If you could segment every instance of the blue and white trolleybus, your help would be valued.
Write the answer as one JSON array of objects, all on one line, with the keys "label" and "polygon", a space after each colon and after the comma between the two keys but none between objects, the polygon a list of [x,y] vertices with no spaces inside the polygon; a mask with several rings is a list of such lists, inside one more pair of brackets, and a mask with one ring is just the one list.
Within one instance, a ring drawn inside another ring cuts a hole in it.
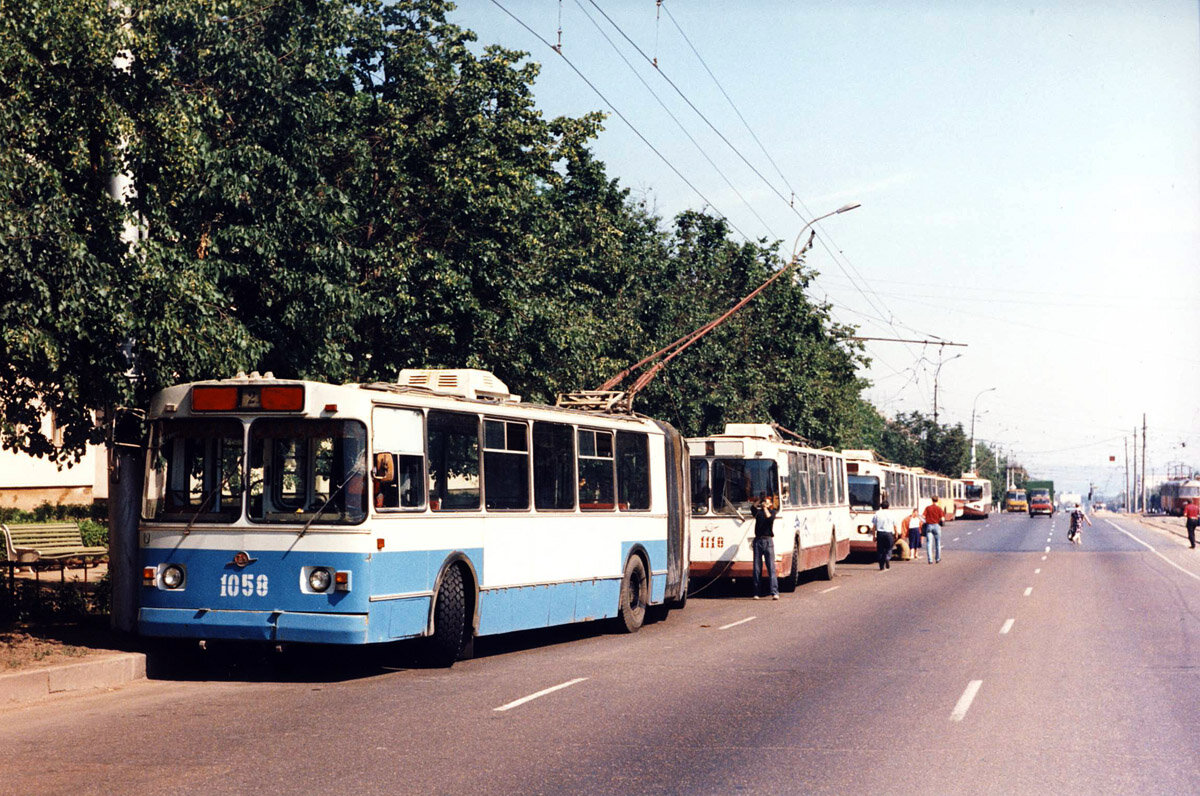
[{"label": "blue and white trolleybus", "polygon": [[448,665],[475,636],[610,617],[629,632],[639,629],[649,604],[683,604],[688,578],[688,468],[685,442],[670,425],[629,413],[592,412],[523,403],[487,371],[410,371],[395,384],[335,385],[254,375],[170,387],[153,398],[146,484],[139,535],[143,580],[138,625],[142,635],[185,638],[359,644],[429,636],[430,655]]}]

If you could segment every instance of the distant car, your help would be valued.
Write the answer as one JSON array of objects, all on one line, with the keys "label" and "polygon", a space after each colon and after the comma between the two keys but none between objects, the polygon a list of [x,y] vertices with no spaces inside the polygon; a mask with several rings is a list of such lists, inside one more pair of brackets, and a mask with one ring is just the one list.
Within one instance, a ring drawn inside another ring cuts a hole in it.
[{"label": "distant car", "polygon": [[1102,511],[1106,509],[1106,504],[1103,502],[1097,502],[1093,504],[1093,511]]}]

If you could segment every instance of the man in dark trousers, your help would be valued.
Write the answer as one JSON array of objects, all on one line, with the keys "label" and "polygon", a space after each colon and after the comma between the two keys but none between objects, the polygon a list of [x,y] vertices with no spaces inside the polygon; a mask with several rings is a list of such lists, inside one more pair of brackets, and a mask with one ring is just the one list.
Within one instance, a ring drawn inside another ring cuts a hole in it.
[{"label": "man in dark trousers", "polygon": [[763,491],[756,502],[751,504],[751,510],[755,523],[755,533],[753,545],[753,577],[754,599],[760,599],[760,562],[765,565],[769,573],[770,591],[772,599],[779,600],[778,584],[775,566],[775,558],[773,534],[773,524],[778,512],[773,500]]},{"label": "man in dark trousers", "polygon": [[1189,542],[1192,549],[1196,548],[1196,541],[1195,537],[1197,525],[1200,524],[1200,505],[1196,502],[1189,502],[1184,508],[1183,513]]}]

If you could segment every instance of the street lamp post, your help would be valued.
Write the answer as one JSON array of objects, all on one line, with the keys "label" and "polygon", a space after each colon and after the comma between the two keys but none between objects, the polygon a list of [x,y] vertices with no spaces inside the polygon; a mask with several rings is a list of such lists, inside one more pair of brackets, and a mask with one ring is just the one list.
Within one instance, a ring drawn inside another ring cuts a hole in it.
[{"label": "street lamp post", "polygon": [[785,270],[797,261],[798,255],[802,252],[798,251],[800,239],[806,231],[817,222],[831,216],[849,211],[860,207],[861,203],[854,202],[843,206],[835,210],[815,218],[808,222],[803,226],[798,234],[793,247],[792,261],[780,271]]},{"label": "street lamp post", "polygon": [[984,389],[977,394],[973,402],[971,418],[971,448],[970,471],[976,473],[976,455],[974,431],[976,411],[976,407],[980,396],[987,392],[993,391],[997,388],[993,387]]}]

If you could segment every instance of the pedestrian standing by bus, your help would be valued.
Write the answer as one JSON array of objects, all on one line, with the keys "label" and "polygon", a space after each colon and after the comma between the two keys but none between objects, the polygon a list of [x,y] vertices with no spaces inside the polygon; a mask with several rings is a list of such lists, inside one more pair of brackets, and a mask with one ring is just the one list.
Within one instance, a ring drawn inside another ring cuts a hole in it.
[{"label": "pedestrian standing by bus", "polygon": [[934,496],[930,505],[924,510],[924,530],[926,537],[927,560],[931,564],[940,563],[941,551],[941,541],[940,537],[944,515],[943,511],[938,503],[938,498]]},{"label": "pedestrian standing by bus", "polygon": [[1194,502],[1190,502],[1184,507],[1183,514],[1185,521],[1190,547],[1196,549],[1196,541],[1195,537],[1198,524],[1200,524],[1200,503]]},{"label": "pedestrian standing by bus", "polygon": [[905,519],[904,523],[907,533],[910,550],[913,551],[913,558],[917,557],[915,551],[921,549],[921,530],[922,522],[918,510],[914,507],[911,514]]},{"label": "pedestrian standing by bus", "polygon": [[891,554],[895,541],[895,522],[886,511],[889,507],[889,503],[886,498],[881,501],[880,507],[872,517],[872,524],[875,531],[879,566],[879,570],[889,569]]},{"label": "pedestrian standing by bus", "polygon": [[760,564],[765,565],[769,574],[770,593],[773,600],[779,600],[778,584],[775,566],[775,558],[773,534],[773,526],[778,510],[772,499],[764,491],[760,493],[758,501],[751,504],[751,512],[755,521],[755,533],[753,545],[753,579],[754,599],[760,599]]}]

